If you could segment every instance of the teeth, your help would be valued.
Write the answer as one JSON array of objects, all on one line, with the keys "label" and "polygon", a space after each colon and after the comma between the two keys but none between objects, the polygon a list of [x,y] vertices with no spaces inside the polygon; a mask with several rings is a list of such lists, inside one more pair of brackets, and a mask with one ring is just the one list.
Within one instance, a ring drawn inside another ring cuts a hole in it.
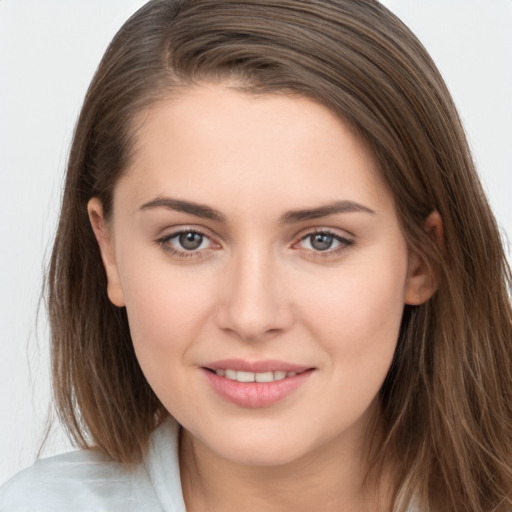
[{"label": "teeth", "polygon": [[[237,372],[234,370],[225,370],[225,377],[228,379],[233,380],[237,380]],[[223,371],[222,369],[221,371]]]},{"label": "teeth", "polygon": [[214,372],[219,376],[224,377],[230,380],[235,380],[239,382],[246,383],[254,382],[265,383],[272,382],[296,376],[297,372],[274,371],[255,373],[254,372],[238,371],[230,369],[219,369]]},{"label": "teeth", "polygon": [[255,376],[255,381],[258,382],[271,382],[275,381],[274,372],[270,371],[268,372],[260,373],[256,373]]},{"label": "teeth", "polygon": [[238,371],[237,373],[236,380],[240,382],[254,382],[255,380],[255,373],[250,372]]}]

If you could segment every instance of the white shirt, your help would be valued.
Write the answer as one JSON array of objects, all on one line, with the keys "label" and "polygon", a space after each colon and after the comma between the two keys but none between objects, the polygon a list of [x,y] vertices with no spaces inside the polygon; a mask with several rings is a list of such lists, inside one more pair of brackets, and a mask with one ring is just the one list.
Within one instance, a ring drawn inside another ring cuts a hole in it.
[{"label": "white shirt", "polygon": [[182,494],[178,458],[178,425],[173,421],[167,421],[151,435],[148,453],[142,464],[129,469],[122,465],[111,461],[105,455],[93,450],[81,450],[37,461],[33,466],[19,473],[0,488],[0,512],[186,512]]},{"label": "white shirt", "polygon": [[[186,512],[181,487],[178,453],[178,440],[179,426],[172,420],[168,420],[151,434],[148,453],[142,463],[130,469],[118,463],[113,462],[98,451],[88,450],[77,451],[37,461],[33,466],[19,473],[0,488],[0,512]],[[409,512],[415,512],[412,506]]]}]

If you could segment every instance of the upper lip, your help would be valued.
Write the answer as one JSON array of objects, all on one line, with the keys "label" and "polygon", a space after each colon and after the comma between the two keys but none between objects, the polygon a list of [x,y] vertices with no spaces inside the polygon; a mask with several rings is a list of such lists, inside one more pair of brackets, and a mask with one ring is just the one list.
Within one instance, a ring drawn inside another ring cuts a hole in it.
[{"label": "upper lip", "polygon": [[299,365],[277,360],[248,361],[240,359],[225,359],[204,364],[203,367],[211,370],[230,369],[238,371],[261,373],[272,371],[277,371],[294,372],[299,373],[312,368],[309,366]]}]

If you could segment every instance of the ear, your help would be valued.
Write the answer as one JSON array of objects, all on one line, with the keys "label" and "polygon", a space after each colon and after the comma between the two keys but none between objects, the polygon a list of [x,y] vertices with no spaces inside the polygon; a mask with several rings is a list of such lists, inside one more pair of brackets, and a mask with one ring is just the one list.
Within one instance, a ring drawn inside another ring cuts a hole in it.
[{"label": "ear", "polygon": [[108,225],[104,217],[102,203],[98,198],[92,198],[88,203],[87,209],[92,228],[99,246],[100,251],[108,282],[107,289],[107,293],[110,300],[116,306],[121,307],[125,305],[124,296],[119,276],[118,268],[116,263],[112,236]]},{"label": "ear", "polygon": [[[409,305],[420,305],[430,299],[435,292],[438,286],[438,280],[435,271],[421,255],[414,253],[409,257],[409,264],[408,273],[405,291],[405,303]],[[430,213],[425,222],[424,227],[428,235],[442,248],[444,243],[442,218],[436,209]]]}]

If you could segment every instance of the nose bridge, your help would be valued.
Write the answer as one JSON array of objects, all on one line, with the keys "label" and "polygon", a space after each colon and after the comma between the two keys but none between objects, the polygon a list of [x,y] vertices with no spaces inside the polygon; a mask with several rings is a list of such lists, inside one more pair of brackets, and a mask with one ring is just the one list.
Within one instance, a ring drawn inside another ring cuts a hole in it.
[{"label": "nose bridge", "polygon": [[253,245],[248,244],[244,247],[239,249],[234,255],[226,275],[226,285],[220,307],[220,313],[219,318],[221,327],[235,333],[241,338],[251,340],[262,338],[269,334],[285,330],[293,320],[292,312],[283,288],[283,276],[279,269],[279,263],[273,251]]}]

